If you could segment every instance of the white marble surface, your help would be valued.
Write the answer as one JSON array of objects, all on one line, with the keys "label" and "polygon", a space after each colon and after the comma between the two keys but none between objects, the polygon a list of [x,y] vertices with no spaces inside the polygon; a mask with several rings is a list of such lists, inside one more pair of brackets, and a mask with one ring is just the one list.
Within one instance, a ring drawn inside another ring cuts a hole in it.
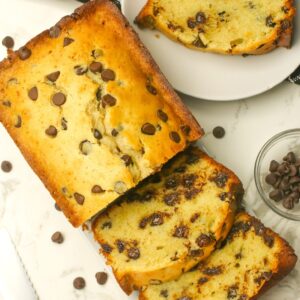
[{"label": "white marble surface", "polygon": [[[61,213],[54,209],[54,203],[47,191],[28,165],[2,126],[0,126],[0,161],[9,159],[13,164],[13,171],[9,173],[0,172],[0,227],[6,227],[10,233],[38,294],[40,299],[47,300],[97,299],[104,300],[124,300],[128,299],[120,290],[111,275],[106,286],[99,286],[94,277],[95,273],[106,269],[103,260],[92,245],[81,231],[71,227]],[[205,129],[207,134],[203,141],[209,152],[220,161],[235,171],[243,182],[246,189],[245,200],[257,216],[263,220],[265,224],[282,234],[295,247],[296,251],[300,256],[300,223],[285,220],[269,210],[263,203],[256,190],[253,178],[253,171],[255,159],[262,145],[273,135],[283,130],[300,127],[300,87],[288,83],[284,83],[265,94],[249,99],[237,102],[209,102],[184,97],[185,101]],[[300,299],[300,264],[296,268],[289,277],[263,297],[264,300],[295,300]],[[87,284],[85,289],[80,291],[73,290],[72,281],[77,276],[84,276]],[[215,139],[210,132],[217,125],[223,126],[226,130],[226,136],[220,140]],[[60,230],[64,235],[65,241],[62,245],[53,244],[50,239],[53,232]],[[1,34],[7,33],[17,37],[17,42],[21,44],[23,38],[13,34],[18,28],[2,28]],[[0,18],[3,7],[5,0],[0,0]],[[22,19],[13,21],[22,24]],[[22,18],[21,12],[16,15]],[[137,299],[133,295],[130,299]]]}]

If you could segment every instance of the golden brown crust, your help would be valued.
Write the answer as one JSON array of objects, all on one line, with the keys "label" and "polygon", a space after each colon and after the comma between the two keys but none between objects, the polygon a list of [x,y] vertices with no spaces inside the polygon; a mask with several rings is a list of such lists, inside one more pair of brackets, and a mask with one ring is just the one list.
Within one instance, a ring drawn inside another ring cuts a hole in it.
[{"label": "golden brown crust", "polygon": [[156,29],[160,30],[165,34],[171,39],[176,42],[178,42],[189,48],[206,52],[211,52],[228,55],[261,55],[270,52],[276,48],[281,47],[290,48],[292,44],[293,30],[293,20],[296,13],[296,9],[294,5],[294,0],[286,0],[284,7],[288,12],[285,19],[281,22],[281,26],[274,32],[272,36],[268,37],[265,41],[253,44],[247,48],[242,51],[236,48],[233,48],[228,51],[224,49],[209,49],[196,47],[192,44],[187,44],[182,41],[173,34],[171,30],[166,30],[165,28],[161,28],[159,25],[155,25],[155,16],[153,12],[154,2],[153,0],[148,0],[148,1],[139,13],[135,20],[135,21],[141,28],[145,28]]},{"label": "golden brown crust", "polygon": [[[152,76],[153,82],[160,94],[163,98],[167,106],[172,107],[173,114],[178,116],[177,122],[188,125],[190,129],[189,137],[183,143],[183,139],[179,144],[172,143],[163,158],[155,157],[156,149],[150,157],[157,166],[160,159],[162,164],[178,152],[183,150],[187,144],[199,138],[203,135],[203,131],[195,119],[181,101],[162,74],[154,61],[124,17],[119,12],[115,6],[107,0],[97,0],[91,1],[77,9],[73,15],[64,17],[56,24],[66,36],[69,34],[69,30],[76,27],[78,23],[86,24],[90,24],[94,14],[106,12],[108,20],[113,24],[117,33],[125,37],[127,42],[122,46],[131,56],[133,61],[137,63],[145,75]],[[87,209],[78,206],[64,196],[57,185],[58,178],[52,175],[48,168],[41,162],[38,156],[33,150],[34,146],[29,143],[25,143],[19,129],[15,128],[12,124],[12,115],[0,104],[0,120],[6,128],[8,132],[18,146],[32,168],[40,178],[44,184],[72,224],[77,227],[104,207],[119,195],[111,193],[103,200],[103,204],[90,205]],[[25,64],[35,63],[33,56],[38,52],[45,52],[49,45],[56,47],[55,41],[49,37],[49,30],[46,30],[28,42],[25,46],[32,51],[32,55],[26,62],[21,62],[18,56],[18,51],[14,52],[10,51],[8,58],[3,60],[0,64],[0,97],[5,96],[6,83],[4,80],[7,73],[13,74]],[[30,116],[30,111],[26,111],[26,118]],[[71,176],[73,176],[69,170],[65,172]],[[156,172],[160,167],[155,167]],[[58,42],[63,42],[60,38]]]}]

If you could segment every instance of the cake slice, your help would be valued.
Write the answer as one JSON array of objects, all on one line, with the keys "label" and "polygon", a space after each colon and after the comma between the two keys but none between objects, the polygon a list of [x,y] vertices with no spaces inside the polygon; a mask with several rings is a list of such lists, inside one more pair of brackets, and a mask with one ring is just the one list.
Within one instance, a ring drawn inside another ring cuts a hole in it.
[{"label": "cake slice", "polygon": [[78,226],[90,218],[140,181],[160,169],[163,164],[193,141],[201,137],[204,132],[173,90],[133,30],[115,5],[107,0],[95,0],[83,5],[71,15],[65,17],[53,27],[37,36],[16,52],[10,52],[8,58],[0,63],[0,120],[6,128],[31,166],[49,190],[55,200],[74,226]]},{"label": "cake slice", "polygon": [[114,204],[93,221],[93,230],[95,238],[100,244],[102,252],[111,266],[118,281],[125,292],[129,294],[136,289],[148,284],[156,284],[176,278],[210,255],[220,241],[226,237],[232,225],[236,209],[239,205],[243,192],[242,186],[238,178],[230,171],[196,148],[190,148],[184,152],[179,154],[163,168],[162,172],[148,179],[133,191],[122,197],[118,203]]},{"label": "cake slice", "polygon": [[213,52],[225,54],[262,54],[270,51],[277,47],[290,47],[293,30],[293,18],[295,14],[295,9],[293,5],[293,0],[256,0],[246,1],[242,0],[230,1],[218,0],[214,1],[206,0],[182,0],[179,2],[176,0],[148,0],[145,6],[137,17],[136,21],[140,27],[156,28],[164,33],[172,39],[191,48],[207,52]]},{"label": "cake slice", "polygon": [[261,293],[275,284],[292,270],[296,263],[297,259],[293,249],[288,244],[288,243],[271,230],[264,227],[261,222],[245,213],[240,213],[236,218],[234,225],[223,247],[215,251],[204,263],[199,265],[196,269],[181,276],[178,280],[155,286],[150,286],[140,293],[139,300],[192,300],[244,300],[257,299]]}]

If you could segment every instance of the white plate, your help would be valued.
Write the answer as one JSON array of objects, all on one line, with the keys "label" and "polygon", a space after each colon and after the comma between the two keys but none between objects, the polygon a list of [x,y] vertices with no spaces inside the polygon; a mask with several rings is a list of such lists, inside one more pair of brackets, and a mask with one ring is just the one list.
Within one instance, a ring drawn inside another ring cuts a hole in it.
[{"label": "white plate", "polygon": [[[268,90],[281,82],[291,74],[297,67],[300,63],[300,17],[296,18],[294,42],[293,47],[289,50],[281,48],[270,53],[261,56],[237,57],[214,54],[204,53],[186,48],[178,43],[173,42],[157,31],[145,30],[141,30],[134,25],[142,40],[148,48],[163,72],[174,87],[179,91],[197,98],[226,101],[239,99],[253,96]],[[131,23],[146,2],[146,0],[123,0],[123,11]],[[296,1],[298,10],[300,13],[300,1]]]}]

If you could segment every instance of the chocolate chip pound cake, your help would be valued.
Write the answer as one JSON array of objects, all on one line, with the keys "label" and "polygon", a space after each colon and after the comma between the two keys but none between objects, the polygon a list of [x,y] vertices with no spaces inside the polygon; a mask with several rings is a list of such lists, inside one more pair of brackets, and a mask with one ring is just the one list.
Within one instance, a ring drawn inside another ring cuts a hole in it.
[{"label": "chocolate chip pound cake", "polygon": [[108,0],[95,0],[86,4],[48,30],[39,35],[15,52],[10,51],[9,56],[0,65],[0,120],[6,128],[31,166],[47,187],[59,206],[74,226],[78,226],[101,210],[144,178],[160,169],[163,164],[193,141],[201,137],[202,130],[190,113],[170,86],[149,54],[116,6]]},{"label": "chocolate chip pound cake", "polygon": [[121,198],[119,202],[115,204],[96,218],[93,224],[93,230],[95,238],[100,244],[102,253],[106,256],[108,264],[111,265],[118,281],[125,292],[129,294],[136,289],[148,284],[157,284],[176,278],[210,255],[220,241],[226,237],[232,225],[236,211],[243,193],[243,188],[238,178],[230,171],[196,148],[189,148],[188,150],[178,155],[165,166],[161,172],[148,179],[138,187]]},{"label": "chocolate chip pound cake", "polygon": [[155,28],[161,31],[174,40],[191,48],[207,52],[212,52],[226,54],[262,54],[270,51],[277,47],[290,47],[293,29],[293,18],[295,14],[295,9],[293,5],[293,0],[253,0],[249,1],[241,0],[230,1],[218,0],[213,1],[209,0],[182,0],[178,2],[177,0],[149,0],[137,17],[136,22],[142,27]]},{"label": "chocolate chip pound cake", "polygon": [[261,293],[276,283],[290,272],[296,264],[297,258],[293,250],[288,243],[271,230],[264,227],[261,222],[245,213],[240,213],[237,216],[233,227],[224,245],[213,253],[205,262],[192,271],[184,274],[178,280],[169,282],[158,286],[148,286],[140,295],[140,300],[211,300],[253,300],[258,298]]}]

